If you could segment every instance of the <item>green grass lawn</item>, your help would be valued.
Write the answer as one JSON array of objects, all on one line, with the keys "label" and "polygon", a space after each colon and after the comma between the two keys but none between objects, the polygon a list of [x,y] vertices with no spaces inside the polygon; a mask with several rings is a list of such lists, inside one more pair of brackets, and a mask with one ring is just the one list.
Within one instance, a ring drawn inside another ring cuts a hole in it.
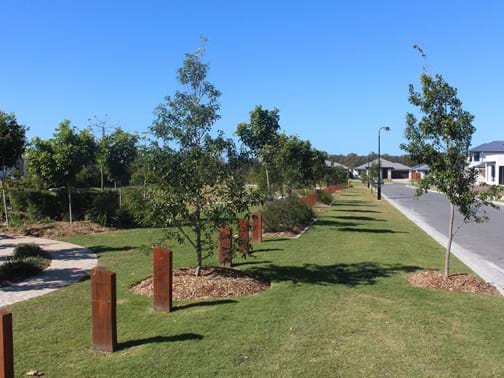
[{"label": "green grass lawn", "polygon": [[[256,247],[255,258],[235,261],[238,268],[253,271],[271,278],[272,288],[255,296],[196,303],[176,303],[181,309],[169,314],[152,312],[149,298],[130,294],[127,290],[129,285],[151,274],[151,255],[141,251],[142,246],[149,245],[161,236],[160,230],[128,230],[71,239],[76,243],[93,248],[99,256],[99,264],[117,272],[118,288],[118,335],[120,350],[112,354],[95,353],[90,347],[90,281],[85,281],[48,295],[10,307],[14,314],[16,373],[21,376],[30,369],[44,371],[47,377],[79,377],[256,376],[260,377],[317,376],[504,376],[504,301],[502,297],[417,289],[408,285],[406,275],[417,269],[441,268],[443,249],[386,202],[377,203],[366,190],[357,188],[339,194],[335,205],[322,215],[314,227],[297,240],[267,240]],[[175,266],[187,266],[194,263],[194,254],[187,245],[173,249]],[[453,261],[453,271],[468,271],[460,262]]]}]

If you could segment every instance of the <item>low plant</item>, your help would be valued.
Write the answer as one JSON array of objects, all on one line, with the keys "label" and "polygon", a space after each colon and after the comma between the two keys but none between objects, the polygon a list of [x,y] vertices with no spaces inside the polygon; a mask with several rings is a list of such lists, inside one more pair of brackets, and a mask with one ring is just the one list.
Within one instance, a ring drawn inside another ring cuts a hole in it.
[{"label": "low plant", "polygon": [[7,258],[5,262],[0,267],[0,286],[13,282],[19,281],[37,274],[46,268],[50,265],[50,256],[38,246],[34,244],[21,244],[15,248],[13,256]]},{"label": "low plant", "polygon": [[331,205],[333,203],[334,199],[334,198],[330,193],[323,191],[317,191],[316,194],[316,198],[317,202],[322,203],[327,205]]},{"label": "low plant", "polygon": [[263,224],[266,232],[299,232],[314,219],[314,215],[313,210],[308,206],[300,202],[299,198],[295,197],[290,197],[282,199],[274,200],[266,205],[263,210]]}]

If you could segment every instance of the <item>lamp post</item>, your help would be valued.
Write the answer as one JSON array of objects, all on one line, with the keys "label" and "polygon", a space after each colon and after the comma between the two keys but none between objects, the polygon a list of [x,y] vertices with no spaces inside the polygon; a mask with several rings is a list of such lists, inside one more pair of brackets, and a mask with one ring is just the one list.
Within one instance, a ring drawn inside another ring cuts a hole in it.
[{"label": "lamp post", "polygon": [[383,127],[379,128],[378,135],[378,178],[377,199],[381,201],[381,182],[382,178],[381,157],[381,130],[390,131],[390,127],[386,126],[387,127]]}]

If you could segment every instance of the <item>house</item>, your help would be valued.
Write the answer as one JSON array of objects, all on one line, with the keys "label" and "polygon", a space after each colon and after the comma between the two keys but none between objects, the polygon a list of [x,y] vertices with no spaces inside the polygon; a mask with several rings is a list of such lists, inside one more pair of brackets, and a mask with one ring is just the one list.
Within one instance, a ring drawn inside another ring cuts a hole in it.
[{"label": "house", "polygon": [[[391,162],[382,158],[380,158],[382,172],[381,177],[387,179],[408,179],[410,176],[410,167],[403,165],[403,164]],[[367,173],[369,168],[367,163],[362,165],[355,168],[356,173],[360,176],[363,173]],[[370,167],[378,166],[378,159],[374,159],[370,164]]]},{"label": "house", "polygon": [[345,170],[349,170],[350,169],[346,166],[340,163],[333,161],[329,160],[325,160],[325,163],[327,167],[340,168]]},{"label": "house", "polygon": [[417,179],[415,180],[422,179],[429,173],[430,169],[429,165],[425,164],[419,164],[410,168],[410,172],[409,179],[412,180]]},{"label": "house", "polygon": [[479,170],[478,182],[481,183],[491,185],[504,185],[504,141],[492,141],[494,142],[485,143],[470,150],[469,155],[470,166]]}]

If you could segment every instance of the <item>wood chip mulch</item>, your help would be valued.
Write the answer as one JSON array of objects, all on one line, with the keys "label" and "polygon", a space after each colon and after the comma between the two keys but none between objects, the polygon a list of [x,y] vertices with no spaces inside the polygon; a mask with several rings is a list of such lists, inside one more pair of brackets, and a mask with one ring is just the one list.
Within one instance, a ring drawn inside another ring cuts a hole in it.
[{"label": "wood chip mulch", "polygon": [[500,295],[496,288],[477,277],[471,274],[461,273],[452,274],[445,280],[443,273],[439,271],[422,271],[409,274],[408,279],[409,283],[413,286],[421,288],[473,293],[480,293],[494,295]]},{"label": "wood chip mulch", "polygon": [[[270,283],[263,279],[241,271],[234,269],[215,267],[204,267],[199,277],[195,277],[195,268],[181,268],[173,271],[173,298],[177,300],[195,300],[213,298],[236,297],[256,294],[265,290],[270,287]],[[130,292],[151,297],[153,294],[153,277],[149,277],[130,288]]]},{"label": "wood chip mulch", "polygon": [[41,237],[51,239],[55,239],[83,235],[94,234],[104,232],[112,231],[114,228],[105,227],[89,221],[74,221],[71,226],[69,222],[56,221],[56,222],[35,224],[26,225],[18,227],[9,227],[11,228],[2,227],[0,231],[7,233],[5,234]]}]

